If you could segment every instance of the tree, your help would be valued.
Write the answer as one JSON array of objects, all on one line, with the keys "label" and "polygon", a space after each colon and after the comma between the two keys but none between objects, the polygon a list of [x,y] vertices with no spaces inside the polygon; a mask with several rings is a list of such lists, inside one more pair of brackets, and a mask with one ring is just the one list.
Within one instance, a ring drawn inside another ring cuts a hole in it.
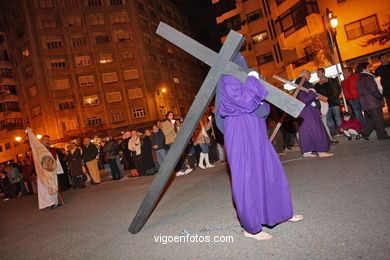
[{"label": "tree", "polygon": [[310,43],[305,47],[306,56],[315,63],[318,67],[322,67],[328,63],[332,63],[332,59],[333,57],[331,52],[329,48],[329,45],[328,41],[327,34],[326,32],[322,32],[314,35],[311,35],[309,39],[305,40]]},{"label": "tree", "polygon": [[378,43],[382,46],[386,44],[390,41],[390,16],[388,20],[382,27],[383,28],[379,28],[378,31],[371,33],[372,36],[374,36],[370,39],[366,40],[366,42],[362,44],[361,45],[361,46],[366,47],[372,45],[374,45]]}]

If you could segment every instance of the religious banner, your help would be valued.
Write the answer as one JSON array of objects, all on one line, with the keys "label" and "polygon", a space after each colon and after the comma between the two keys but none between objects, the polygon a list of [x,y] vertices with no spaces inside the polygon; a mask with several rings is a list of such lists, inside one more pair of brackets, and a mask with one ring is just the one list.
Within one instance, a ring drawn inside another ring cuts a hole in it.
[{"label": "religious banner", "polygon": [[58,190],[56,182],[57,174],[57,170],[58,164],[56,159],[54,159],[50,151],[38,140],[36,136],[32,133],[31,128],[27,128],[27,132],[29,140],[35,167],[36,172],[38,177],[42,184],[48,187],[48,191],[50,195],[58,194]]}]

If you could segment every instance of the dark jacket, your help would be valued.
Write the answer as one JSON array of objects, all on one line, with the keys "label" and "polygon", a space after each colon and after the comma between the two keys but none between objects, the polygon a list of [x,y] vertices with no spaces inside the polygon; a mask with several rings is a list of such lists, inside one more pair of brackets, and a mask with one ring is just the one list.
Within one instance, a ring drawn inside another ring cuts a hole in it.
[{"label": "dark jacket", "polygon": [[159,132],[153,134],[151,137],[151,143],[152,147],[155,145],[159,146],[158,147],[157,149],[152,149],[157,150],[164,149],[165,145],[165,136],[161,130],[157,131]]},{"label": "dark jacket", "polygon": [[76,148],[73,154],[69,151],[67,156],[65,157],[68,162],[69,167],[71,176],[78,176],[83,174],[82,165],[82,158],[81,153],[79,148]]},{"label": "dark jacket", "polygon": [[340,105],[340,101],[339,96],[341,92],[341,88],[339,83],[337,79],[332,78],[328,78],[328,82],[321,83],[319,82],[314,85],[314,90],[315,88],[316,92],[328,98],[328,103],[330,107],[332,106],[336,106]]},{"label": "dark jacket", "polygon": [[360,77],[357,80],[356,84],[359,95],[359,100],[364,111],[370,110],[382,107],[384,106],[383,96],[382,95],[379,91],[373,75],[372,74],[364,73],[360,73]]},{"label": "dark jacket", "polygon": [[375,72],[375,76],[380,76],[381,78],[381,84],[383,88],[383,94],[386,96],[390,96],[390,63],[386,65],[381,65],[377,68]]},{"label": "dark jacket", "polygon": [[97,154],[98,156],[98,151],[96,146],[92,143],[91,142],[88,146],[82,145],[82,156],[85,161],[88,162],[96,159]]},{"label": "dark jacket", "polygon": [[109,159],[115,159],[119,152],[119,146],[116,142],[115,140],[111,140],[107,142],[106,142],[104,146],[103,151],[106,155],[106,158]]}]

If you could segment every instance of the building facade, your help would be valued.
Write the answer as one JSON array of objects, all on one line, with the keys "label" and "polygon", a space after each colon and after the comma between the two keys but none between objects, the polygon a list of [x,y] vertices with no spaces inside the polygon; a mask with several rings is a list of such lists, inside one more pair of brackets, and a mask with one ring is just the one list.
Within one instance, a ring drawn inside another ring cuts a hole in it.
[{"label": "building facade", "polygon": [[338,25],[336,29],[336,37],[344,64],[354,66],[356,62],[369,59],[375,63],[379,54],[389,52],[389,43],[384,46],[377,44],[373,46],[363,47],[364,42],[371,37],[370,33],[375,31],[389,20],[389,2],[384,0],[374,0],[369,2],[361,0],[247,0],[240,1],[231,0],[212,0],[216,13],[216,19],[221,31],[221,38],[223,42],[230,29],[236,30],[246,37],[246,41],[241,50],[246,58],[250,67],[257,68],[268,80],[276,85],[281,84],[270,77],[274,74],[290,79],[298,77],[300,71],[305,68],[313,71],[320,67],[325,67],[334,64],[334,59],[329,47],[324,18],[328,7],[338,19]]},{"label": "building facade", "polygon": [[189,108],[204,78],[204,68],[193,58],[158,36],[155,32],[159,22],[162,21],[189,35],[188,23],[178,8],[168,0],[158,1],[134,0],[17,0],[6,2],[6,33],[10,43],[10,56],[13,60],[15,78],[25,117],[24,122],[26,126],[30,126],[35,134],[49,134],[52,139],[65,139],[99,131],[128,130],[150,125],[157,120],[164,118],[167,111],[172,110],[178,115],[185,115]]},{"label": "building facade", "polygon": [[[0,162],[15,160],[18,155],[21,156],[28,149],[26,142],[22,139],[25,135],[24,128],[24,122],[21,110],[21,106],[15,81],[13,68],[10,61],[8,44],[6,36],[4,32],[4,22],[2,19],[0,22]],[[0,16],[3,17],[4,9],[0,9]]]}]

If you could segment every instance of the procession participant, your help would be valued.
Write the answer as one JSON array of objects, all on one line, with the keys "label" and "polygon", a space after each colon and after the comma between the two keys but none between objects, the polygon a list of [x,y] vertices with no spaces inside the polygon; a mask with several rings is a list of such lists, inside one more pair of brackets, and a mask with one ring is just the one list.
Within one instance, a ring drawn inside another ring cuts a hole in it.
[{"label": "procession participant", "polygon": [[381,65],[375,70],[375,75],[376,77],[380,76],[380,82],[383,89],[383,96],[385,97],[388,109],[388,114],[390,114],[390,63],[388,58],[388,54],[382,53],[384,54],[379,55],[378,59],[381,61]]},{"label": "procession participant", "polygon": [[[302,215],[293,216],[293,212],[288,182],[279,158],[267,136],[265,116],[269,113],[269,105],[263,101],[269,92],[258,80],[258,73],[250,72],[248,78],[244,84],[232,76],[223,76],[217,89],[216,104],[216,110],[219,115],[216,120],[223,118],[223,123],[217,121],[217,125],[224,134],[225,145],[229,164],[231,170],[233,198],[236,206],[237,214],[245,236],[259,240],[272,239],[271,235],[261,230],[263,225],[272,226],[287,220],[296,222],[303,219]],[[239,52],[233,61],[238,65],[247,68],[245,59]]]},{"label": "procession participant", "polygon": [[295,83],[298,84],[301,80],[305,80],[302,86],[312,91],[307,92],[303,91],[299,91],[297,98],[306,104],[300,115],[303,120],[300,126],[298,131],[299,135],[300,146],[303,157],[317,157],[317,155],[312,153],[317,152],[319,157],[326,157],[333,156],[333,154],[328,152],[329,148],[329,140],[323,124],[321,120],[320,108],[321,106],[316,93],[312,85],[309,81],[310,77],[310,72],[307,70],[301,70],[301,77],[298,78]]},{"label": "procession participant", "polygon": [[348,101],[352,108],[354,114],[357,119],[363,124],[364,122],[361,105],[359,99],[359,95],[357,91],[356,84],[356,82],[359,77],[359,73],[353,73],[353,71],[351,67],[347,67],[343,69],[343,74],[345,79],[341,82],[344,95],[345,95],[345,99]]},{"label": "procession participant", "polygon": [[336,135],[342,120],[341,121],[340,105],[340,101],[339,96],[341,92],[341,88],[339,82],[335,79],[326,77],[325,73],[325,69],[319,68],[317,71],[317,75],[320,81],[313,86],[316,92],[328,98],[327,100],[329,108],[326,114],[326,118],[328,127],[329,127],[330,133],[334,136]]},{"label": "procession participant", "polygon": [[360,133],[359,137],[367,139],[375,128],[378,140],[386,140],[390,138],[387,134],[385,128],[384,120],[384,116],[382,108],[384,105],[383,95],[380,92],[380,83],[376,80],[374,76],[370,71],[370,64],[366,62],[358,64],[358,72],[361,74],[356,83],[359,95],[359,99],[363,109],[368,116]]},{"label": "procession participant", "polygon": [[75,143],[71,143],[68,151],[67,152],[66,159],[68,163],[70,170],[70,174],[72,179],[72,183],[73,189],[80,188],[86,188],[85,183],[86,177],[83,172],[82,165],[82,157],[80,149],[79,149]]},{"label": "procession participant", "polygon": [[92,142],[91,144],[91,139],[87,137],[86,136],[83,140],[82,151],[82,156],[89,170],[92,180],[92,184],[100,184],[101,182],[100,173],[97,162],[96,157],[98,154],[98,150],[96,146]]},{"label": "procession participant", "polygon": [[50,137],[48,135],[44,135],[41,140],[41,142],[33,135],[30,128],[28,128],[27,131],[29,138],[31,148],[34,161],[35,169],[37,175],[38,199],[39,209],[49,208],[53,209],[59,207],[60,205],[58,202],[58,191],[57,174],[62,174],[63,170],[57,156],[56,150],[49,146],[50,141]]}]

